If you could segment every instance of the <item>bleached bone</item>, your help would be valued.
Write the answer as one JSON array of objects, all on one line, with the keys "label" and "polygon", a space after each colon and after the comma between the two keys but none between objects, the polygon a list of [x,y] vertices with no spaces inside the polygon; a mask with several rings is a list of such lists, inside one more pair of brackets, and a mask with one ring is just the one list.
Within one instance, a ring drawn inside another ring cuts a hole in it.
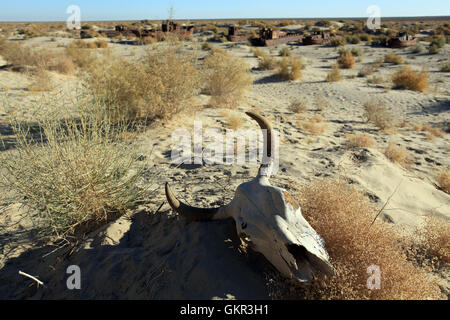
[{"label": "bleached bone", "polygon": [[265,257],[282,275],[306,283],[311,281],[317,272],[322,272],[328,275],[333,275],[335,271],[329,260],[324,241],[310,225],[302,215],[300,206],[289,194],[286,190],[271,185],[269,181],[273,162],[272,147],[272,128],[268,121],[258,114],[247,112],[246,114],[258,122],[262,130],[267,130],[266,138],[264,142],[264,159],[257,176],[251,181],[239,185],[232,201],[227,205],[215,208],[198,208],[187,205],[175,198],[167,182],[165,186],[166,197],[172,209],[189,220],[198,221],[205,221],[232,217],[236,223],[237,234],[248,243],[253,250],[262,253]]}]

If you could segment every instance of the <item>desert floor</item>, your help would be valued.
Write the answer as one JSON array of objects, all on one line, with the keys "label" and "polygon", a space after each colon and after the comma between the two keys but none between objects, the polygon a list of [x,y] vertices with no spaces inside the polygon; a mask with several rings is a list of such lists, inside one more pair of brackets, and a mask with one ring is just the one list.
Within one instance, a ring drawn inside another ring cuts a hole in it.
[{"label": "desert floor", "polygon": [[[170,153],[173,147],[171,136],[175,128],[185,128],[192,132],[194,120],[202,121],[203,128],[227,128],[229,114],[243,118],[242,129],[256,129],[256,123],[246,116],[245,111],[256,110],[272,121],[273,127],[280,131],[279,170],[271,179],[272,184],[285,188],[293,193],[301,186],[320,177],[339,175],[348,178],[381,208],[391,198],[379,218],[398,227],[399,232],[412,232],[421,225],[425,216],[435,214],[448,220],[450,216],[450,196],[437,188],[435,177],[440,168],[450,168],[450,134],[428,140],[426,132],[414,130],[414,124],[428,124],[446,131],[450,124],[450,74],[439,71],[440,64],[450,58],[450,46],[446,45],[438,55],[411,54],[409,49],[372,48],[363,44],[345,46],[350,49],[357,47],[364,53],[354,69],[342,70],[344,80],[330,83],[323,81],[338,55],[337,49],[324,46],[307,46],[287,45],[294,56],[302,57],[305,67],[300,81],[279,81],[272,72],[257,69],[258,62],[248,45],[213,43],[250,64],[254,83],[246,94],[246,100],[233,110],[208,107],[208,96],[199,95],[196,112],[185,112],[168,122],[153,124],[141,138],[141,152],[150,157],[157,167],[163,169],[159,192],[143,206],[96,232],[78,249],[63,256],[49,254],[54,247],[33,247],[32,236],[27,233],[31,223],[18,203],[2,203],[5,207],[0,216],[0,298],[75,298],[236,299],[270,299],[270,289],[266,284],[274,269],[258,254],[241,252],[233,221],[226,220],[207,223],[189,223],[173,214],[166,202],[157,215],[153,214],[165,198],[162,184],[168,180],[179,197],[196,206],[211,206],[223,204],[232,199],[236,186],[256,176],[258,164],[236,165],[184,165],[180,167],[171,164]],[[70,99],[81,85],[76,75],[51,74],[55,87],[52,92],[32,93],[26,89],[31,81],[28,75],[1,69],[5,62],[0,56],[0,91],[3,98],[13,102],[15,113],[32,120],[38,110],[30,110],[32,103],[41,99],[55,99],[60,95]],[[373,74],[381,79],[380,84],[367,84],[367,78],[357,77],[358,69],[383,57],[388,52],[397,53],[414,69],[426,67],[429,72],[430,90],[426,93],[391,89],[390,75],[400,66],[385,64]],[[363,119],[363,104],[373,98],[381,98],[399,122],[405,121],[409,124],[388,132],[381,131]],[[383,152],[391,141],[408,149],[412,162],[404,168],[386,158]],[[72,264],[80,265],[83,275],[83,291],[65,290],[65,269]],[[150,47],[110,43],[109,49],[113,55],[134,59],[140,57]],[[348,145],[348,134],[368,133],[377,143],[371,148],[353,148]],[[26,41],[31,46],[59,48],[73,40],[66,38],[34,38]],[[315,135],[306,132],[297,124],[320,114],[325,132]],[[14,138],[8,124],[8,110],[0,110],[0,132],[5,141],[13,144]],[[47,285],[44,289],[29,285],[30,281],[18,275],[18,269],[37,276]],[[295,100],[306,101],[308,111],[300,115],[290,111],[289,106]],[[328,104],[322,112],[314,105],[318,96],[324,98]],[[442,289],[448,293],[450,277],[448,273],[442,273]],[[283,46],[262,49],[275,56]],[[185,42],[183,50],[193,50],[195,42]]]}]

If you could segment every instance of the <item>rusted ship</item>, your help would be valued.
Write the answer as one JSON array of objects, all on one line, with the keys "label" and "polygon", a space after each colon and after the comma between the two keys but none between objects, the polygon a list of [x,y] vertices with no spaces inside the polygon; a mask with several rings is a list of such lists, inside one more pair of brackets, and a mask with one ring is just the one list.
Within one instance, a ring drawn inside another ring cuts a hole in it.
[{"label": "rusted ship", "polygon": [[388,42],[388,46],[391,48],[403,48],[412,46],[418,43],[418,39],[413,36],[409,35],[405,32],[401,33],[399,33],[397,37],[392,37]]},{"label": "rusted ship", "polygon": [[246,42],[249,40],[252,35],[247,33],[244,33],[240,32],[238,27],[236,26],[229,26],[227,40],[231,42]]},{"label": "rusted ship", "polygon": [[306,45],[317,45],[324,44],[328,43],[331,39],[331,34],[327,31],[315,31],[310,35],[303,38],[303,44]]},{"label": "rusted ship", "polygon": [[[119,36],[140,38],[151,37],[158,39],[163,38],[169,34],[179,36],[177,37],[181,40],[191,37],[194,31],[194,26],[181,26],[173,21],[165,20],[161,26],[161,30],[147,29],[143,28],[135,29],[130,28],[124,25],[119,25],[115,26],[114,30],[98,30],[99,33],[101,33],[110,38],[119,37]],[[80,30],[80,38],[89,38],[89,30]]]},{"label": "rusted ship", "polygon": [[297,41],[302,41],[304,35],[300,32],[287,32],[278,30],[274,30],[271,28],[261,28],[259,34],[259,38],[250,39],[253,46],[271,46],[283,44],[290,42]]}]

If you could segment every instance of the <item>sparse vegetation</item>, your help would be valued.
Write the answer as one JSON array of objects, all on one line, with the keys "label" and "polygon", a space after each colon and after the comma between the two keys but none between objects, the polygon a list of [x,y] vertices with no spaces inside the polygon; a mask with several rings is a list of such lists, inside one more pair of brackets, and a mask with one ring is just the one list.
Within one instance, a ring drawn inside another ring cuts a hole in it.
[{"label": "sparse vegetation", "polygon": [[416,54],[423,53],[425,50],[424,46],[420,44],[416,44],[412,49],[411,52]]},{"label": "sparse vegetation", "polygon": [[290,57],[292,54],[290,50],[288,49],[290,48],[285,47],[283,48],[279,51],[279,55],[283,57]]},{"label": "sparse vegetation", "polygon": [[337,62],[340,68],[347,69],[353,69],[354,65],[355,65],[355,61],[354,57],[351,52],[344,50],[340,52],[340,55],[338,59],[337,58]]},{"label": "sparse vegetation", "polygon": [[340,73],[338,65],[333,65],[331,69],[328,73],[325,81],[328,82],[337,82],[343,79]]},{"label": "sparse vegetation", "polygon": [[368,148],[374,146],[376,142],[375,141],[369,134],[365,133],[360,133],[362,134],[354,134],[347,137],[349,142],[350,147],[354,147],[363,148],[361,147]]},{"label": "sparse vegetation", "polygon": [[300,80],[302,75],[300,71],[304,68],[302,63],[299,59],[292,57],[288,57],[290,58],[283,57],[279,65],[279,69],[277,73],[280,78],[284,80]]},{"label": "sparse vegetation", "polygon": [[385,103],[381,100],[375,99],[367,101],[364,105],[364,117],[366,121],[372,123],[376,126],[382,130],[393,128],[395,125],[395,121],[394,117],[387,109]]},{"label": "sparse vegetation", "polygon": [[[406,253],[402,246],[402,237],[384,223],[376,222],[371,226],[373,219],[377,213],[377,208],[370,204],[367,198],[360,192],[342,180],[326,179],[317,181],[302,188],[298,193],[303,214],[317,232],[324,238],[331,261],[337,272],[336,276],[326,278],[322,276],[315,280],[311,286],[293,288],[289,286],[288,295],[309,299],[380,299],[384,300],[395,299],[444,299],[436,279],[431,278],[421,269],[408,260]],[[384,280],[380,290],[367,290],[367,268],[372,265],[379,265],[382,271]]]},{"label": "sparse vegetation", "polygon": [[384,60],[385,63],[389,63],[398,64],[396,65],[403,63],[403,58],[399,56],[392,53],[389,53],[385,55]]},{"label": "sparse vegetation", "polygon": [[276,69],[277,65],[277,61],[271,56],[267,54],[262,54],[259,58],[258,65],[259,69],[264,70],[272,70]]},{"label": "sparse vegetation", "polygon": [[439,186],[442,190],[448,194],[450,194],[450,169],[446,168],[448,169],[441,169],[437,175],[436,177],[436,181],[437,181]]},{"label": "sparse vegetation", "polygon": [[336,47],[341,46],[345,46],[346,42],[345,38],[343,37],[337,36],[339,37],[335,37],[331,39],[330,44],[331,46]]},{"label": "sparse vegetation", "polygon": [[247,64],[230,56],[225,52],[214,52],[205,60],[206,76],[206,88],[211,97],[211,104],[215,106],[234,108],[243,99],[245,91],[252,83],[252,77],[248,72],[249,68]]},{"label": "sparse vegetation", "polygon": [[70,239],[79,237],[123,214],[127,209],[132,208],[148,194],[147,189],[137,186],[144,170],[143,163],[138,161],[138,155],[132,145],[123,143],[118,139],[124,128],[111,125],[107,122],[82,115],[78,120],[72,119],[59,120],[47,115],[38,121],[40,132],[33,135],[28,124],[16,121],[12,123],[17,139],[17,148],[13,151],[0,153],[3,169],[1,178],[17,196],[16,201],[25,205],[30,209],[38,213],[35,222],[43,236],[48,236],[54,239],[63,238]]},{"label": "sparse vegetation", "polygon": [[390,142],[384,152],[384,153],[387,158],[393,162],[398,164],[404,167],[406,167],[410,164],[412,160],[410,155],[406,148],[402,146],[399,146],[392,142]]},{"label": "sparse vegetation", "polygon": [[450,61],[446,61],[448,62],[445,62],[441,65],[440,70],[442,72],[450,72]]},{"label": "sparse vegetation", "polygon": [[148,118],[169,118],[189,106],[189,100],[198,93],[200,86],[200,80],[199,73],[195,65],[193,56],[186,54],[178,54],[176,45],[150,51],[140,62],[129,62],[122,59],[116,59],[103,63],[101,67],[92,68],[91,72],[85,77],[89,89],[95,98],[105,107],[103,111],[106,116],[114,121],[127,121]]},{"label": "sparse vegetation", "polygon": [[292,102],[289,107],[289,110],[295,114],[302,113],[307,111],[307,106],[305,101],[303,100],[296,100]]},{"label": "sparse vegetation", "polygon": [[428,74],[423,68],[421,72],[413,70],[410,66],[404,66],[393,75],[392,79],[393,85],[394,83],[394,88],[399,89],[406,89],[410,90],[423,92],[427,91],[429,85],[428,80]]}]

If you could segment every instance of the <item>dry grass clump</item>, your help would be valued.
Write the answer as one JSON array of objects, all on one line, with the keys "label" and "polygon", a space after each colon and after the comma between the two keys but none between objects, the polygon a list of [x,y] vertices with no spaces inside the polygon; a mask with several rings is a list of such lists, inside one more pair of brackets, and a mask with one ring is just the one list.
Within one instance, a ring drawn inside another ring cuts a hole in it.
[{"label": "dry grass clump", "polygon": [[[422,244],[425,250],[425,255],[430,259],[433,266],[439,268],[443,266],[448,266],[450,262],[450,225],[449,221],[436,215],[432,215],[425,218],[423,230],[419,231],[419,236],[422,240]],[[450,175],[447,179],[449,179],[447,182],[450,182]]]},{"label": "dry grass clump", "polygon": [[314,104],[318,111],[319,110],[323,112],[328,106],[328,102],[324,97],[317,95],[319,96],[315,96],[314,103]]},{"label": "dry grass clump", "polygon": [[373,123],[376,126],[382,130],[393,128],[396,124],[393,114],[389,112],[384,102],[384,101],[377,99],[373,99],[366,102],[363,107],[364,109],[364,115],[363,115],[367,122]]},{"label": "dry grass clump", "polygon": [[50,76],[46,70],[42,68],[37,68],[33,73],[33,81],[27,88],[28,91],[33,92],[40,92],[51,91],[52,89],[52,82]]},{"label": "dry grass clump", "polygon": [[301,70],[303,69],[303,65],[301,61],[299,59],[292,57],[288,57],[290,58],[283,57],[279,64],[279,69],[277,73],[278,76],[283,80],[300,80],[302,75]]},{"label": "dry grass clump", "polygon": [[17,140],[16,149],[1,154],[2,180],[16,196],[13,200],[23,204],[39,214],[35,222],[42,235],[52,238],[76,238],[116,218],[128,209],[132,208],[149,195],[147,187],[139,187],[144,169],[144,162],[138,160],[139,156],[133,144],[122,142],[119,137],[125,128],[111,125],[107,122],[81,115],[79,120],[71,119],[62,120],[51,117],[38,120],[39,132],[33,134],[29,125],[15,121],[12,124]]},{"label": "dry grass clump", "polygon": [[439,186],[442,190],[448,194],[450,194],[450,170],[448,167],[447,169],[443,169],[437,174],[436,179],[437,182]]},{"label": "dry grass clump", "polygon": [[257,49],[252,49],[252,54],[253,52],[254,57],[260,58],[266,56],[267,54],[261,49],[255,48]]},{"label": "dry grass clump", "polygon": [[399,64],[403,63],[403,58],[399,56],[392,53],[387,53],[384,58],[384,62],[387,63]]},{"label": "dry grass clump", "polygon": [[307,112],[307,105],[305,101],[303,100],[294,100],[289,106],[289,110],[295,114]]},{"label": "dry grass clump", "polygon": [[109,43],[103,40],[89,41],[79,40],[75,40],[69,44],[68,48],[90,49],[105,48],[107,48]]},{"label": "dry grass clump", "polygon": [[338,65],[333,65],[330,71],[329,71],[325,80],[327,82],[337,82],[342,80],[342,76],[340,73]]},{"label": "dry grass clump", "polygon": [[440,68],[440,71],[443,72],[450,72],[450,61],[446,61],[448,62],[443,63]]},{"label": "dry grass clump", "polygon": [[362,134],[354,134],[347,137],[349,142],[350,147],[365,148],[369,148],[375,145],[375,140],[369,134],[365,133],[360,133]]},{"label": "dry grass clump", "polygon": [[415,131],[419,131],[426,132],[433,137],[443,137],[447,134],[446,133],[438,128],[431,127],[429,124],[416,124],[412,127]]},{"label": "dry grass clump", "polygon": [[290,57],[292,54],[290,50],[288,49],[290,48],[285,47],[283,48],[279,51],[279,55],[283,57]]},{"label": "dry grass clump", "polygon": [[305,132],[312,135],[316,136],[322,134],[326,131],[327,125],[325,124],[318,124],[323,121],[318,121],[318,119],[311,119],[308,121],[309,120],[303,121],[299,121],[298,124],[299,128]]},{"label": "dry grass clump", "polygon": [[86,50],[72,47],[68,47],[70,48],[66,48],[65,52],[68,57],[70,57],[74,64],[78,67],[83,70],[89,70],[94,67],[95,67],[98,62],[98,59],[90,52]]},{"label": "dry grass clump", "polygon": [[410,90],[423,92],[427,91],[429,85],[428,80],[428,74],[423,68],[421,72],[413,70],[408,66],[404,66],[392,76],[392,81],[394,85],[394,88],[401,89],[406,89]]},{"label": "dry grass clump", "polygon": [[204,64],[206,77],[206,90],[211,96],[210,104],[214,106],[226,107],[231,108],[235,108],[237,105],[244,97],[245,92],[253,82],[251,75],[248,73],[249,67],[246,63],[229,55],[225,52],[214,52],[207,57]]},{"label": "dry grass clump", "polygon": [[176,47],[168,47],[150,51],[140,62],[129,62],[122,59],[114,59],[107,63],[103,63],[100,67],[92,68],[91,72],[86,75],[85,79],[89,89],[95,98],[104,108],[103,112],[106,116],[114,121],[127,121],[139,119],[169,118],[189,106],[188,101],[199,92],[200,84],[200,77],[193,58],[190,54],[179,54]]},{"label": "dry grass clump", "polygon": [[271,56],[267,54],[263,54],[259,57],[258,62],[258,68],[262,70],[274,70],[277,66],[278,65],[276,60]]},{"label": "dry grass clump", "polygon": [[359,71],[357,76],[360,77],[365,77],[371,75],[375,72],[377,68],[375,64],[370,64],[363,66]]},{"label": "dry grass clump", "polygon": [[406,149],[405,147],[396,145],[395,143],[391,142],[390,142],[384,152],[385,156],[390,160],[393,162],[398,164],[404,167],[406,167],[411,163],[412,159],[410,154]]},{"label": "dry grass clump", "polygon": [[5,44],[0,47],[0,53],[7,62],[11,64],[13,69],[19,71],[26,71],[30,70],[36,72],[41,72],[42,70],[55,71],[64,74],[72,74],[75,70],[75,66],[71,57],[67,55],[63,52],[59,52],[46,49],[36,49],[24,46],[22,44],[10,42],[5,42]]},{"label": "dry grass clump", "polygon": [[[344,300],[355,299],[360,300],[371,299],[392,300],[403,299],[445,299],[440,290],[437,281],[409,261],[402,247],[401,237],[385,223],[377,221],[371,226],[372,221],[377,214],[377,210],[362,193],[342,180],[327,179],[317,181],[301,189],[299,193],[302,213],[316,231],[324,238],[327,250],[330,256],[330,261],[336,269],[337,275],[332,277],[319,276],[310,286],[302,287],[298,289],[297,295],[309,299],[331,299]],[[369,290],[366,285],[370,275],[366,270],[373,265],[379,266],[381,273],[381,290]]]},{"label": "dry grass clump", "polygon": [[330,44],[331,46],[336,47],[341,46],[345,46],[346,42],[345,38],[340,36],[336,37],[335,37],[331,39]]},{"label": "dry grass clump", "polygon": [[227,124],[227,126],[231,129],[236,130],[241,127],[242,127],[243,123],[243,120],[241,115],[231,113],[227,112],[223,112],[222,115],[222,116],[226,118]]},{"label": "dry grass clump", "polygon": [[338,59],[337,58],[337,62],[340,68],[347,69],[353,69],[355,64],[355,60],[353,55],[351,52],[344,50],[340,52],[340,55]]}]

